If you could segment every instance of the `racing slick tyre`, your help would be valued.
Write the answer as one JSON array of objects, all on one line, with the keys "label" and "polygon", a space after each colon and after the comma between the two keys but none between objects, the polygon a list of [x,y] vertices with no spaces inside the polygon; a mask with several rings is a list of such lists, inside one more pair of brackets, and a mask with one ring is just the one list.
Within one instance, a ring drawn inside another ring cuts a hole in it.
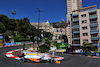
[{"label": "racing slick tyre", "polygon": [[21,57],[19,61],[23,63],[25,62],[25,58],[23,57]]},{"label": "racing slick tyre", "polygon": [[52,57],[49,61],[51,64],[54,63],[55,63],[55,61]]},{"label": "racing slick tyre", "polygon": [[40,63],[44,62],[43,61],[41,57],[40,59]]}]

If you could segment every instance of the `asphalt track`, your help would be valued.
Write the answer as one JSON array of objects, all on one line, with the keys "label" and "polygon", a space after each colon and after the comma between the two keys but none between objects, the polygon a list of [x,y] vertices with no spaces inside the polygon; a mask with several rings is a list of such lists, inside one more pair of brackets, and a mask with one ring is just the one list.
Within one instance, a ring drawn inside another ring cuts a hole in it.
[{"label": "asphalt track", "polygon": [[100,67],[100,59],[92,58],[84,56],[80,56],[70,55],[65,55],[67,54],[63,55],[65,59],[62,61],[61,60],[61,64],[55,64],[57,63],[52,64],[48,63],[37,63],[29,62],[21,63],[17,60],[11,58],[7,58],[5,54],[7,54],[5,53],[11,50],[18,49],[22,48],[22,46],[18,46],[16,47],[12,47],[0,48],[0,67]]}]

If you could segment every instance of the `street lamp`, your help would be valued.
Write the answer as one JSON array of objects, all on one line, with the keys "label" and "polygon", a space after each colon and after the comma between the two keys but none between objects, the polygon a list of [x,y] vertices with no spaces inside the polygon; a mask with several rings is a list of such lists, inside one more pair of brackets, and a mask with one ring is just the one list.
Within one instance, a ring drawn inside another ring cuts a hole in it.
[{"label": "street lamp", "polygon": [[[45,11],[41,11],[39,10],[41,9],[37,8],[38,11],[35,12],[38,12],[38,39],[40,37],[39,34],[39,29],[40,17],[40,12],[44,12]],[[38,41],[38,48],[39,46],[39,39]]]}]

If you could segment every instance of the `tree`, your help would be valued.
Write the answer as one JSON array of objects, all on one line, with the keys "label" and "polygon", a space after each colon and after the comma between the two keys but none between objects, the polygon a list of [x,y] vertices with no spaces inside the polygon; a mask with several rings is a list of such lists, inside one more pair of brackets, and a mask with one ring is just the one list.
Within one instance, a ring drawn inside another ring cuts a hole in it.
[{"label": "tree", "polygon": [[15,42],[26,41],[30,41],[30,40],[27,36],[26,34],[22,33],[20,34],[19,34],[15,36],[11,37],[13,38]]},{"label": "tree", "polygon": [[1,21],[4,25],[6,29],[7,31],[8,29],[9,18],[5,15],[1,14],[3,15],[0,15],[0,23]]},{"label": "tree", "polygon": [[53,35],[49,32],[45,32],[44,30],[43,35],[44,37],[50,39],[51,40]]},{"label": "tree", "polygon": [[16,27],[17,27],[15,20],[16,19],[9,19],[8,26],[8,30],[15,31],[16,31]]},{"label": "tree", "polygon": [[12,13],[13,14],[13,18],[14,20],[14,15],[16,15],[16,11],[14,9]]},{"label": "tree", "polygon": [[2,33],[6,31],[6,29],[3,23],[1,21],[0,24],[0,33]]},{"label": "tree", "polygon": [[43,42],[45,43],[39,47],[39,52],[44,53],[49,52],[50,48],[50,42],[48,38],[44,38]]},{"label": "tree", "polygon": [[57,41],[51,41],[51,44],[55,46],[57,46]]},{"label": "tree", "polygon": [[91,43],[85,43],[84,41],[83,45],[83,49],[87,54],[87,52],[91,52],[91,49],[95,46]]}]

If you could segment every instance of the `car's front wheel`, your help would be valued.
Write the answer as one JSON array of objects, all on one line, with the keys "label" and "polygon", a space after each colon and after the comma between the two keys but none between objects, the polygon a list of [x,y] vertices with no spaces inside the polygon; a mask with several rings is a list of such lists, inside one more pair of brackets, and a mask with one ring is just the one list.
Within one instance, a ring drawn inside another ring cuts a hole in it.
[{"label": "car's front wheel", "polygon": [[49,61],[51,64],[54,63],[55,63],[55,61],[52,57]]},{"label": "car's front wheel", "polygon": [[21,57],[19,61],[24,63],[25,62],[25,58],[23,57]]}]

